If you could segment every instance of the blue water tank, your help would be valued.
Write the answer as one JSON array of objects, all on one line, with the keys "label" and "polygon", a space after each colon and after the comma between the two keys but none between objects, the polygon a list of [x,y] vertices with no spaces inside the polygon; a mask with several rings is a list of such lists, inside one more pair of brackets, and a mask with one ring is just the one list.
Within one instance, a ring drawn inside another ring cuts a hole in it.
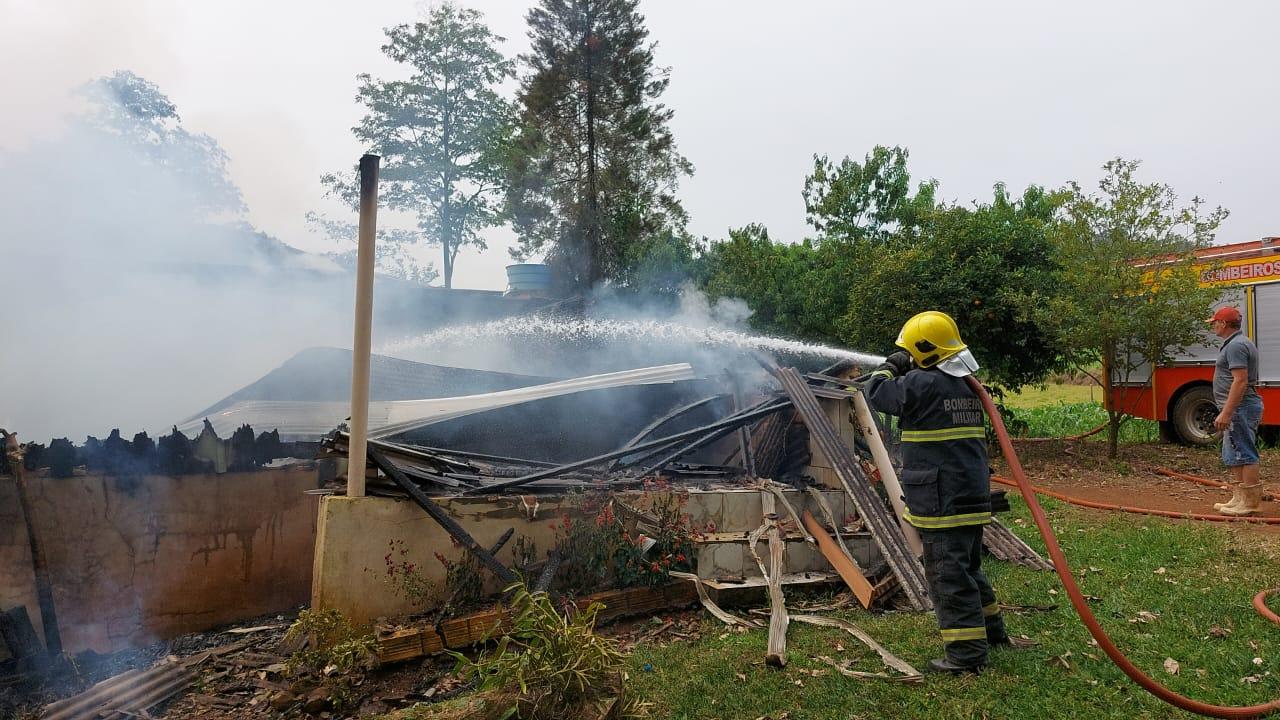
[{"label": "blue water tank", "polygon": [[505,266],[508,278],[508,288],[505,295],[515,295],[527,297],[549,297],[551,293],[552,278],[550,269],[547,265],[538,263],[524,263]]}]

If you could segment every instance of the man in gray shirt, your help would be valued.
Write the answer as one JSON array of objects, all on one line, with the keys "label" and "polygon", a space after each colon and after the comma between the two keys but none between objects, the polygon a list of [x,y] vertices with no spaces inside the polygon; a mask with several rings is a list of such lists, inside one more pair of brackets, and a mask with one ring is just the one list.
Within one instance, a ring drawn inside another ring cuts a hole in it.
[{"label": "man in gray shirt", "polygon": [[1215,504],[1214,509],[1226,515],[1241,516],[1259,513],[1262,493],[1256,439],[1264,405],[1256,390],[1258,379],[1258,351],[1255,345],[1241,330],[1241,314],[1237,308],[1223,306],[1208,320],[1214,333],[1224,340],[1216,362],[1212,385],[1215,402],[1220,411],[1214,422],[1215,428],[1222,432],[1222,459],[1232,472],[1233,496],[1229,502]]}]

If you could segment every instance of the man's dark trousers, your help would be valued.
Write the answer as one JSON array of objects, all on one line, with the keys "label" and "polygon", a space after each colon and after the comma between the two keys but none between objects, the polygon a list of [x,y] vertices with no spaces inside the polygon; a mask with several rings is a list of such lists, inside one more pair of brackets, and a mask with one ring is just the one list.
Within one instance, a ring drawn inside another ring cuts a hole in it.
[{"label": "man's dark trousers", "polygon": [[1006,630],[993,590],[981,568],[983,525],[970,525],[941,530],[920,530],[924,551],[922,559],[944,644],[947,659],[958,665],[973,666],[986,664],[989,643],[1007,642]]}]

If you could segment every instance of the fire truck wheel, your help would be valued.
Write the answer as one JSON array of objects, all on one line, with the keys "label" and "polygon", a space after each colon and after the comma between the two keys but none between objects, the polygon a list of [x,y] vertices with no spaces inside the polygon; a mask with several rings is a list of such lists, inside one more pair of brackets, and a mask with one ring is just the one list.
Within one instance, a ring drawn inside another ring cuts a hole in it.
[{"label": "fire truck wheel", "polygon": [[1178,442],[1188,445],[1210,445],[1216,440],[1213,422],[1218,412],[1209,386],[1197,386],[1183,393],[1175,402],[1170,415],[1170,420],[1173,432]]}]

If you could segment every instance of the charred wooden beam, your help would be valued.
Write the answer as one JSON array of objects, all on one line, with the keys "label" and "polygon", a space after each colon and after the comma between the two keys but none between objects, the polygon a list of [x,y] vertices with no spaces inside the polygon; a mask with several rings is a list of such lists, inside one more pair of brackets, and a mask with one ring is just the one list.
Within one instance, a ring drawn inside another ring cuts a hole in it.
[{"label": "charred wooden beam", "polygon": [[[439,610],[435,624],[435,628],[440,632],[441,625],[461,589],[455,587],[445,599]],[[503,535],[488,549],[490,556],[496,556],[515,532],[515,528],[513,527],[507,529]]]},{"label": "charred wooden beam", "polygon": [[474,554],[481,563],[490,570],[505,584],[511,584],[517,580],[516,574],[500,563],[438,505],[383,454],[382,450],[374,446],[369,446],[368,457],[398,485],[425,511],[464,547]]},{"label": "charred wooden beam", "polygon": [[52,582],[42,544],[38,534],[25,479],[25,466],[23,452],[16,435],[0,429],[0,437],[3,441],[3,452],[14,478],[21,512],[25,522],[37,594],[37,601],[40,609],[45,648],[50,656],[61,656],[62,648],[52,588]]},{"label": "charred wooden beam", "polygon": [[668,446],[686,439],[701,436],[713,431],[725,428],[733,429],[740,424],[748,423],[790,405],[789,400],[771,400],[754,410],[735,415],[712,424],[655,440],[572,463],[551,468],[507,481],[492,484],[484,487],[467,490],[463,494],[480,494],[491,493],[527,484],[534,481],[557,476],[563,473],[599,465],[607,461],[633,453]]},{"label": "charred wooden beam", "polygon": [[[744,410],[737,410],[725,418],[700,429],[708,432],[685,447],[672,444],[665,445],[633,458],[619,459],[610,467],[611,471],[648,463],[648,468],[642,475],[657,469],[694,450],[718,439],[735,430],[739,425],[722,426],[723,423],[771,404],[772,400],[766,400]],[[674,447],[678,451],[657,462],[650,462],[655,458],[669,452]]]},{"label": "charred wooden beam", "polygon": [[[703,407],[713,402],[724,399],[728,396],[724,394],[716,394],[676,408],[665,415],[654,420],[623,445],[623,449],[633,447],[655,432],[661,427],[679,417]],[[615,470],[622,459],[620,456],[610,468]]]},{"label": "charred wooden beam", "polygon": [[[490,454],[446,448],[412,446],[418,449],[438,455],[459,457],[493,463],[534,467],[555,467],[557,463],[545,461]],[[402,444],[399,447],[410,447]]]},{"label": "charred wooden beam", "polygon": [[705,435],[679,447],[674,451],[667,454],[657,461],[650,464],[638,473],[639,478],[650,475],[654,472],[663,468],[683,456],[720,439],[729,434],[735,432],[735,428],[722,428]]},{"label": "charred wooden beam", "polygon": [[894,516],[889,513],[849,448],[842,443],[836,430],[820,407],[811,389],[794,368],[779,368],[775,374],[809,430],[812,439],[827,458],[884,558],[899,580],[913,608],[923,611],[932,607],[921,563],[911,552]]},{"label": "charred wooden beam", "polygon": [[[383,440],[372,440],[367,441],[368,447],[377,447],[389,456],[403,456],[436,466],[438,472],[465,470],[475,470],[474,466],[445,456],[435,452],[433,448],[412,447]],[[349,450],[349,435],[346,431],[336,430],[327,444],[341,454],[347,454]]]},{"label": "charred wooden beam", "polygon": [[[752,442],[750,429],[746,426],[741,426],[737,429],[739,444],[739,450],[742,466],[749,476],[756,476],[755,454]],[[741,383],[737,375],[730,373],[729,379],[733,389],[733,412],[742,411],[745,400]]]},{"label": "charred wooden beam", "polygon": [[533,592],[545,592],[549,589],[557,571],[561,564],[563,559],[562,555],[558,551],[553,549],[549,552],[548,557],[540,575],[532,588]]},{"label": "charred wooden beam", "polygon": [[0,641],[17,662],[19,672],[42,670],[47,664],[48,659],[45,648],[41,643],[33,627],[25,605],[20,605],[5,611],[0,611]]},{"label": "charred wooden beam", "polygon": [[759,477],[773,478],[780,473],[785,455],[787,430],[794,416],[794,411],[783,411],[764,419],[757,425],[754,435],[756,473]]}]

